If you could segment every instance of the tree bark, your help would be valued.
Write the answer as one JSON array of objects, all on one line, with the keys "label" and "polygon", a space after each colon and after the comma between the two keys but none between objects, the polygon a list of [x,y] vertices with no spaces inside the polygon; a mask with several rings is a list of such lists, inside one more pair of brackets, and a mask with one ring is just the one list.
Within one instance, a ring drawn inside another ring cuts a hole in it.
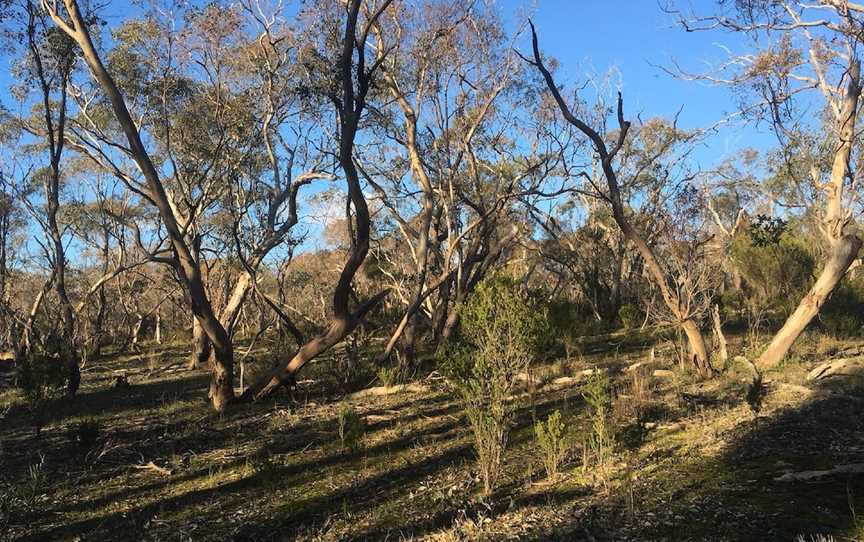
[{"label": "tree bark", "polygon": [[203,329],[197,318],[193,317],[192,330],[192,350],[190,356],[188,367],[190,369],[207,368],[212,352],[211,343],[207,335]]}]

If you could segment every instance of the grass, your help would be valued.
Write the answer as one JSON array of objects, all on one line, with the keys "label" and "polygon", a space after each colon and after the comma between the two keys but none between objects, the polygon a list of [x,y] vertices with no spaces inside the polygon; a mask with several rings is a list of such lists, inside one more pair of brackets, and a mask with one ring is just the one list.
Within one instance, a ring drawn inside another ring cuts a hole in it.
[{"label": "grass", "polygon": [[[207,375],[180,369],[187,353],[176,347],[160,352],[158,369],[145,357],[114,355],[86,366],[79,398],[54,405],[51,417],[38,436],[33,432],[20,396],[7,390],[0,395],[0,489],[31,487],[33,506],[15,506],[5,537],[16,540],[467,540],[793,540],[797,536],[833,535],[836,540],[852,540],[861,533],[850,510],[864,510],[863,477],[829,478],[813,483],[774,482],[782,472],[857,462],[864,447],[864,398],[855,386],[802,393],[781,384],[801,385],[807,368],[819,361],[818,353],[807,354],[771,375],[771,389],[759,418],[754,416],[743,401],[734,372],[708,383],[677,372],[675,378],[634,377],[621,369],[648,356],[641,348],[586,355],[582,364],[605,366],[619,396],[612,410],[616,428],[636,432],[620,442],[601,483],[580,465],[581,443],[553,481],[547,480],[537,454],[533,423],[559,409],[578,432],[587,432],[590,422],[577,387],[533,390],[518,412],[500,488],[488,498],[481,497],[469,430],[454,399],[433,386],[428,391],[351,400],[350,407],[367,423],[362,448],[345,448],[339,440],[339,414],[346,403],[315,369],[291,398],[286,392],[271,402],[238,406],[221,417],[211,412],[206,401]],[[553,360],[537,373],[568,374],[561,362]],[[131,388],[112,387],[117,374],[127,374]],[[658,365],[671,365],[671,353],[657,348]],[[41,463],[39,487],[33,488],[31,466]],[[81,439],[82,423],[90,436]]]}]

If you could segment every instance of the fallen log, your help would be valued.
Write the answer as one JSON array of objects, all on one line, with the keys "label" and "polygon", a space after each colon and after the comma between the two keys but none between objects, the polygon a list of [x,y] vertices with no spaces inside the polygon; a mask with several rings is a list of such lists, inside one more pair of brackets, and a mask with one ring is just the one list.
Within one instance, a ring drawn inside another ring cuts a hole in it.
[{"label": "fallen log", "polygon": [[857,358],[844,358],[836,359],[820,364],[809,372],[806,378],[807,381],[823,380],[830,377],[841,376],[856,376],[864,374],[864,356]]},{"label": "fallen log", "polygon": [[823,470],[817,470],[794,472],[789,472],[773,479],[776,481],[786,482],[801,481],[805,481],[817,479],[838,474],[860,474],[864,473],[864,463],[856,463],[854,464],[839,465],[831,469]]}]

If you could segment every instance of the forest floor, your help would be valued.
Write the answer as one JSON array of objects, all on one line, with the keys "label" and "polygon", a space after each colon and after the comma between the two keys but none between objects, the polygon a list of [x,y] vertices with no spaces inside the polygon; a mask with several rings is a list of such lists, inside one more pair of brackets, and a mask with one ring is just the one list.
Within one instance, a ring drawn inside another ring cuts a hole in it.
[{"label": "forest floor", "polygon": [[[700,381],[674,365],[669,344],[656,344],[654,356],[622,335],[604,338],[600,348],[585,343],[582,354],[534,369],[540,382],[521,395],[516,427],[510,437],[503,482],[493,495],[481,498],[470,431],[457,403],[434,375],[403,393],[350,398],[336,392],[313,367],[293,393],[284,392],[274,401],[236,406],[222,416],[210,411],[206,401],[207,375],[185,369],[186,350],[165,346],[144,355],[114,355],[85,366],[79,397],[53,404],[37,435],[32,410],[17,391],[4,391],[0,400],[0,540],[309,540],[566,540],[570,541],[633,540],[821,540],[820,533],[838,540],[862,540],[864,513],[864,473],[827,474],[804,481],[778,480],[783,474],[864,464],[864,385],[847,377],[808,384],[806,372],[830,357],[864,356],[856,343],[834,341],[815,335],[801,341],[789,362],[764,376],[767,393],[757,416],[746,401],[746,371],[733,368],[711,381]],[[611,422],[618,433],[616,452],[603,466],[581,464],[579,445],[557,479],[547,481],[535,444],[533,422],[558,408],[583,435],[590,423],[578,382],[582,370],[602,366],[616,390]],[[365,420],[366,432],[358,449],[345,450],[338,436],[338,415],[347,403]],[[655,365],[638,379],[626,367],[651,358]],[[124,375],[130,385],[114,385]]]}]

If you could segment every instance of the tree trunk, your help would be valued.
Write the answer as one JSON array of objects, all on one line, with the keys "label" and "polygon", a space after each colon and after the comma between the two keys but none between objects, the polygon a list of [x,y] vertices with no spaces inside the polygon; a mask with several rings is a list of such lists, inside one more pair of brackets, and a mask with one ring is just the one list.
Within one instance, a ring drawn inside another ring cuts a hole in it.
[{"label": "tree trunk", "polygon": [[42,5],[56,25],[80,46],[83,58],[111,104],[116,118],[127,139],[131,156],[142,173],[147,185],[148,195],[158,210],[176,257],[173,265],[184,286],[193,312],[216,350],[215,362],[217,366],[212,373],[210,399],[218,412],[225,408],[233,395],[233,350],[230,338],[216,316],[206,291],[200,267],[194,258],[187,244],[162,181],[142,141],[137,124],[133,119],[122,94],[100,58],[76,0],[63,0],[66,16],[57,12],[57,3]]},{"label": "tree trunk", "polygon": [[612,208],[613,217],[626,240],[635,245],[646,266],[656,286],[660,289],[664,302],[676,319],[687,337],[693,362],[700,375],[709,376],[713,373],[706,344],[693,314],[689,314],[677,292],[670,285],[666,270],[660,263],[654,250],[641,233],[634,228],[627,217],[613,160],[625,143],[631,124],[624,119],[622,94],[618,92],[617,109],[617,117],[619,129],[614,147],[608,148],[603,136],[580,119],[576,117],[562,97],[552,75],[545,66],[540,52],[535,27],[531,24],[534,65],[541,73],[549,90],[567,122],[574,126],[589,138],[594,149],[599,157],[608,190],[608,200]]},{"label": "tree trunk", "polygon": [[789,316],[781,329],[775,335],[767,348],[758,359],[757,364],[760,368],[770,368],[775,366],[785,357],[795,340],[818,313],[831,294],[842,279],[850,265],[855,260],[863,242],[853,235],[847,235],[833,245],[828,260],[814,285],[801,301],[793,313]]},{"label": "tree trunk", "polygon": [[826,205],[821,228],[829,241],[828,254],[822,271],[816,282],[772,340],[757,362],[762,369],[776,366],[785,356],[798,336],[818,313],[825,302],[843,277],[860,250],[862,242],[857,236],[845,232],[849,220],[844,200],[844,191],[846,180],[850,176],[849,163],[855,136],[855,124],[858,112],[858,102],[861,94],[860,81],[860,63],[855,59],[851,59],[848,72],[848,82],[841,109],[836,119],[838,124],[838,141],[833,160],[830,178],[824,187],[826,194]]},{"label": "tree trunk", "polygon": [[192,350],[188,365],[188,369],[206,368],[210,359],[212,352],[211,342],[197,319],[193,317],[192,338]]},{"label": "tree trunk", "polygon": [[699,326],[694,320],[688,319],[680,324],[687,337],[691,356],[691,362],[701,377],[706,378],[713,376],[713,369],[710,363],[709,352]]}]

